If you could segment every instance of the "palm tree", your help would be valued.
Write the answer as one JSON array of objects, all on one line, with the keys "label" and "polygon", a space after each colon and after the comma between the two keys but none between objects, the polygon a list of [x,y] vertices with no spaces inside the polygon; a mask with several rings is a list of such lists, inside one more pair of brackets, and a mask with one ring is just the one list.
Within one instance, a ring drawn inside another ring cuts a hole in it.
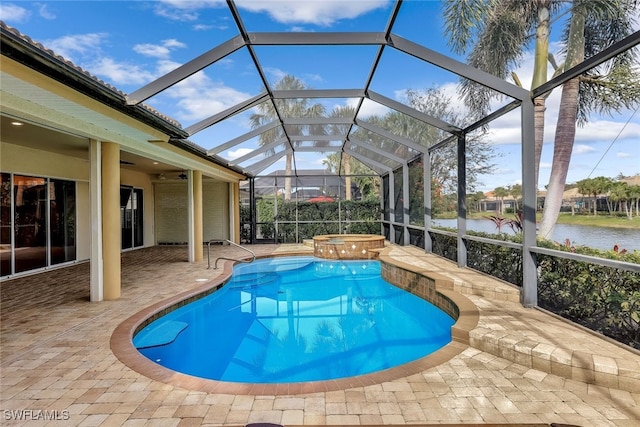
[{"label": "palm tree", "polygon": [[[531,88],[536,88],[547,80],[548,37],[553,15],[571,13],[564,36],[566,58],[563,65],[558,66],[550,59],[557,73],[567,70],[591,55],[632,33],[632,16],[635,6],[633,0],[576,0],[569,6],[561,0],[514,1],[510,0],[445,0],[446,30],[452,46],[457,53],[464,53],[469,45],[476,42],[469,55],[469,64],[505,79],[519,65],[530,38],[529,33],[535,30],[534,73]],[[558,215],[574,140],[576,123],[585,124],[590,112],[608,113],[637,105],[640,98],[640,81],[633,67],[633,51],[627,51],[603,66],[564,84],[554,144],[554,157],[540,231],[542,237],[551,235]],[[496,94],[469,81],[464,81],[461,88],[467,102],[476,111],[486,112],[490,101]],[[544,124],[544,99],[535,99],[536,183],[538,174]],[[515,83],[519,85],[519,79],[512,74]]]},{"label": "palm tree", "polygon": [[[631,108],[639,103],[640,81],[633,51],[628,51],[619,55],[608,63],[584,75],[566,82],[563,86],[554,144],[554,153],[548,189],[539,233],[544,239],[551,235],[556,224],[560,208],[574,141],[576,125],[586,123],[588,114],[593,111],[604,113],[618,111],[624,107]],[[585,57],[589,57],[633,32],[631,16],[635,6],[631,1],[595,0],[574,1],[569,29],[565,33],[566,58],[563,69],[567,70],[583,61]]]},{"label": "palm tree", "polygon": [[[250,116],[251,127],[254,129],[285,117],[307,118],[325,116],[325,107],[320,103],[311,104],[310,99],[302,98],[300,99],[278,99],[273,102],[266,102],[259,105],[258,112]],[[314,135],[320,135],[325,133],[323,126],[295,125],[284,125],[287,136]],[[286,201],[291,199],[291,182],[293,151],[297,142],[291,142],[291,150],[287,150],[285,162],[285,190],[284,195]],[[287,75],[274,85],[275,90],[302,90],[308,88],[303,82],[291,75]],[[282,127],[278,126],[265,132],[260,135],[259,144],[263,147],[284,137]]]},{"label": "palm tree", "polygon": [[[516,85],[523,86],[514,70],[520,65],[525,50],[530,45],[531,35],[535,31],[534,64],[531,89],[540,86],[548,80],[547,65],[549,54],[549,35],[551,28],[551,15],[559,9],[562,0],[540,0],[524,1],[502,0],[445,0],[444,12],[446,32],[449,37],[449,42],[455,53],[463,54],[471,47],[468,59],[469,64],[504,79],[511,77]],[[472,111],[477,114],[485,115],[488,111],[490,101],[499,94],[468,80],[462,80],[461,91]],[[544,114],[546,107],[547,94],[534,99],[535,135],[535,183],[537,188],[540,159],[543,143],[544,125]]]},{"label": "palm tree", "polygon": [[[338,163],[343,165],[343,169],[345,177],[345,200],[352,200],[351,187],[351,156],[343,151],[342,156]],[[355,118],[355,108],[348,106],[336,106],[329,115],[330,118],[341,118],[345,117],[350,118]],[[328,131],[329,135],[337,135],[341,136],[344,135],[349,131],[350,125],[342,124],[334,124],[329,126]],[[343,171],[336,171],[341,173]]]},{"label": "palm tree", "polygon": [[522,196],[522,186],[519,184],[515,184],[509,188],[510,195],[514,197],[515,203],[515,212],[517,213],[519,209],[518,199]]},{"label": "palm tree", "polygon": [[628,219],[632,219],[632,211],[629,207],[631,197],[630,186],[626,182],[622,182],[618,181],[613,183],[609,191],[609,200],[614,203],[618,202],[620,212],[623,208]]},{"label": "palm tree", "polygon": [[635,204],[635,206],[636,216],[640,217],[640,185],[630,185],[629,188],[629,192],[631,200],[632,205],[631,208],[631,218],[633,215],[633,204]]},{"label": "palm tree", "polygon": [[594,199],[593,210],[594,217],[597,213],[597,196],[604,193],[608,192],[614,183],[610,178],[602,177],[596,177],[594,178],[589,178],[581,180],[576,183],[581,194],[585,194],[592,195]]},{"label": "palm tree", "polygon": [[[375,172],[363,163],[343,152],[328,154],[322,163],[329,171],[337,174],[341,164],[342,168],[341,173],[345,174],[345,186],[346,184],[349,177],[349,188],[352,181],[359,190],[363,199],[374,199],[379,198],[379,183]],[[351,175],[358,175],[353,177],[347,175],[347,169]]]},{"label": "palm tree", "polygon": [[494,196],[500,200],[500,214],[504,215],[504,198],[509,195],[509,191],[506,188],[502,187],[498,187],[494,189]]}]

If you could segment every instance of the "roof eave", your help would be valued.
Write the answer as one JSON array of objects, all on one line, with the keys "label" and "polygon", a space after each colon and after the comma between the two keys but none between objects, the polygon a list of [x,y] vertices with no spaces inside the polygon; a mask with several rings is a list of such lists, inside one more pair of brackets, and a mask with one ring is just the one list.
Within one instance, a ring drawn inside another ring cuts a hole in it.
[{"label": "roof eave", "polygon": [[126,104],[125,95],[61,57],[33,42],[25,36],[0,21],[1,39],[1,54],[16,61],[77,91],[141,122],[174,138],[185,138],[189,136],[177,122],[173,122],[147,107],[140,105],[131,106]]},{"label": "roof eave", "polygon": [[246,177],[250,176],[241,168],[235,165],[231,165],[224,159],[218,156],[207,154],[206,150],[198,145],[186,139],[170,138],[168,142],[172,145],[213,163],[235,172]]}]

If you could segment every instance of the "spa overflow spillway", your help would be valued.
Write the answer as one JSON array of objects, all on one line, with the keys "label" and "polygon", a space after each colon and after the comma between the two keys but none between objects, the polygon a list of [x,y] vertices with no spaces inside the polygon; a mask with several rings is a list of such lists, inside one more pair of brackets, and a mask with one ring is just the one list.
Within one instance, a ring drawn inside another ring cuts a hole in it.
[{"label": "spa overflow spillway", "polygon": [[152,322],[135,335],[134,344],[142,354],[154,362],[178,372],[214,380],[249,383],[285,383],[327,380],[366,374],[403,364],[428,355],[450,342],[453,319],[434,305],[381,279],[379,261],[340,261],[322,260],[311,257],[288,257],[257,260],[251,264],[237,265],[230,280],[218,291],[174,310]]}]

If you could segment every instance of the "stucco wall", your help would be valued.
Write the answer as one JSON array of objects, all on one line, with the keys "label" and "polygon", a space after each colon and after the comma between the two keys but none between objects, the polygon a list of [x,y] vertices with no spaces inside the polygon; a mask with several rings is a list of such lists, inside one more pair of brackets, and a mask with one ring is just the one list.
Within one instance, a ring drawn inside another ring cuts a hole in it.
[{"label": "stucco wall", "polygon": [[3,172],[12,172],[18,174],[30,175],[42,177],[57,178],[76,181],[80,180],[89,181],[89,164],[88,159],[77,158],[63,155],[56,153],[34,149],[7,143],[0,143],[1,163],[0,165]]},{"label": "stucco wall", "polygon": [[[158,244],[186,244],[188,240],[188,204],[187,184],[186,180],[177,182],[155,182],[156,239]],[[203,242],[213,239],[229,239],[229,207],[228,184],[203,180]]]}]

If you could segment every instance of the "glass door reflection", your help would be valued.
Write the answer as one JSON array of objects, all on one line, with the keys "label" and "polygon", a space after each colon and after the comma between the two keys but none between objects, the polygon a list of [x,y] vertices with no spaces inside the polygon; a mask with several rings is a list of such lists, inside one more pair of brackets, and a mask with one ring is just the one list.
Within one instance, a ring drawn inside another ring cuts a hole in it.
[{"label": "glass door reflection", "polygon": [[14,202],[15,206],[14,217],[14,236],[15,272],[17,273],[47,266],[47,230],[48,226],[47,213],[47,180],[42,178],[14,175]]}]

